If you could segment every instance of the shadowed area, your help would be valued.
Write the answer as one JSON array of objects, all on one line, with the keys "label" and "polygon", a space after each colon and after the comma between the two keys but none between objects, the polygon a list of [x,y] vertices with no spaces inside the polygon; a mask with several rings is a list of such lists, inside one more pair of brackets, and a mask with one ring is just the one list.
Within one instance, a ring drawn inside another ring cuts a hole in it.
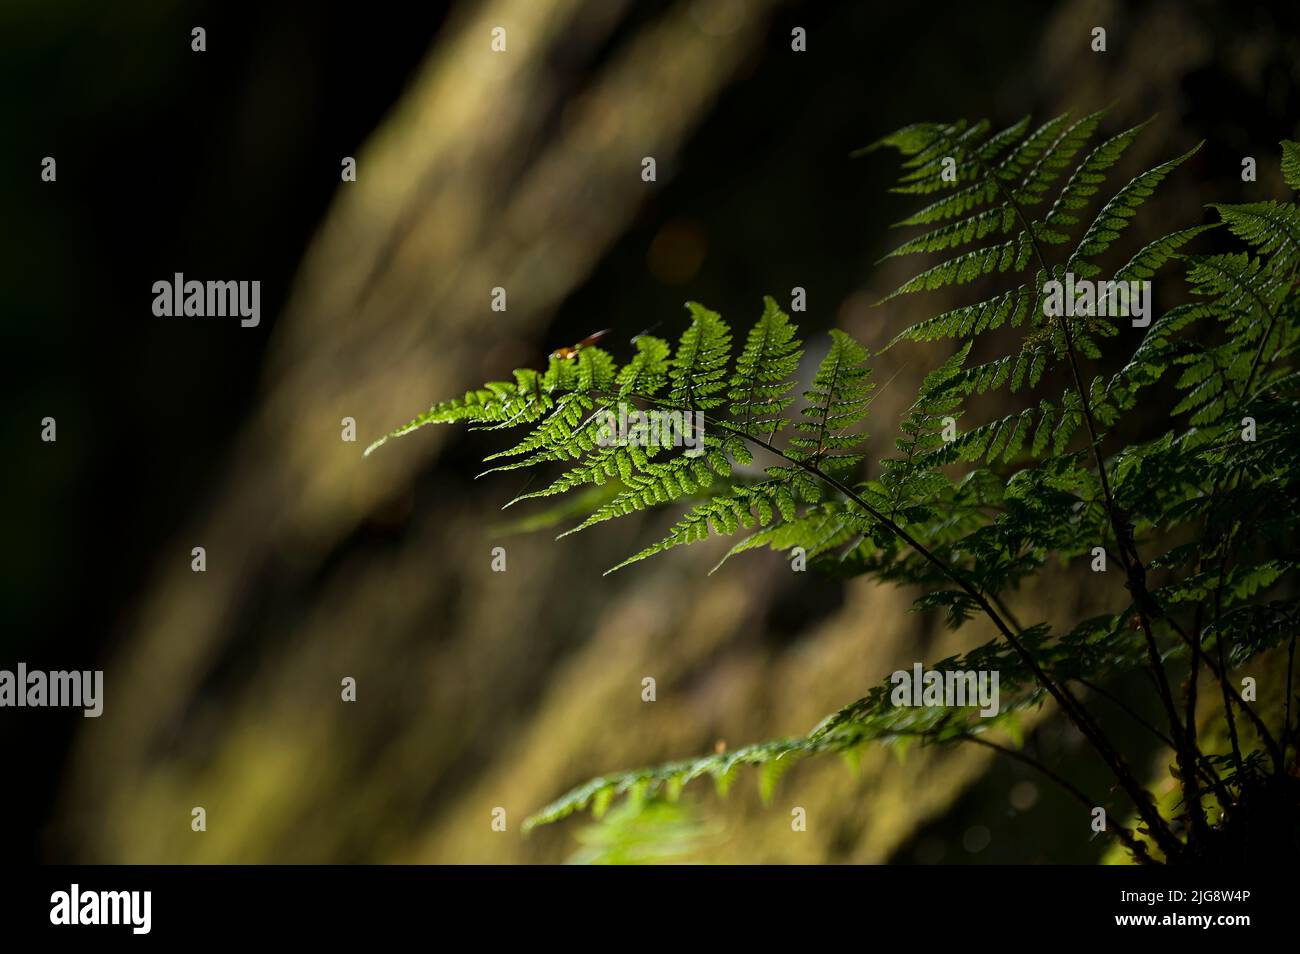
[{"label": "shadowed area", "polygon": [[[63,514],[59,539],[13,570],[9,654],[71,666],[40,643],[55,628],[101,661],[109,694],[103,718],[46,724],[30,747],[56,781],[36,813],[40,858],[92,862],[558,862],[574,856],[586,819],[520,834],[523,818],[588,776],[806,731],[897,669],[958,653],[992,635],[980,622],[951,634],[937,615],[910,613],[911,591],[795,574],[779,554],[748,554],[707,575],[724,550],[714,541],[603,577],[602,572],[661,535],[677,512],[653,512],[553,542],[559,527],[525,533],[500,506],[528,486],[517,473],[475,478],[482,457],[505,446],[501,435],[428,428],[362,458],[366,444],[437,400],[545,361],[546,353],[603,327],[621,359],[644,328],[675,339],[687,300],[699,300],[745,328],[771,296],[807,289],[809,312],[797,316],[811,353],[839,326],[878,349],[900,328],[943,307],[947,292],[871,307],[913,264],[875,264],[904,205],[886,194],[888,159],[849,160],[851,150],[911,120],[989,115],[997,123],[1111,104],[1115,129],[1159,113],[1119,175],[1209,140],[1190,173],[1152,203],[1129,248],[1174,222],[1199,223],[1202,201],[1240,199],[1239,158],[1295,133],[1295,31],[1202,4],[1014,3],[991,13],[954,5],[941,32],[927,9],[842,3],[497,1],[454,5],[349,45],[342,26],[300,39],[300,59],[248,49],[210,68],[279,99],[188,83],[210,111],[172,162],[206,169],[129,187],[144,206],[190,197],[174,248],[165,226],[120,263],[105,225],[81,240],[78,253],[101,263],[128,341],[90,336],[109,362],[82,355],[61,366],[70,383],[28,387],[15,405],[32,421],[60,406],[60,457],[18,477],[20,499]],[[696,782],[671,825],[683,859],[716,862],[1099,861],[1106,846],[1067,832],[1078,807],[1028,770],[975,749],[868,749],[854,767],[830,757],[798,763],[766,799],[744,774],[725,800]],[[149,283],[179,270],[205,277],[265,277],[264,319],[257,331],[146,321]],[[869,455],[889,454],[898,419],[942,349],[909,345],[877,357]],[[1075,567],[1017,595],[1017,616],[1061,622],[1086,616],[1101,604]],[[1032,744],[1104,792],[1106,776],[1047,707],[1027,726]],[[92,307],[91,292],[67,288],[44,302],[18,284],[2,292],[23,316]],[[124,220],[135,205],[40,208],[60,241],[91,208]],[[267,12],[257,35],[275,51],[291,49],[292,14]],[[179,45],[189,26],[158,11],[140,29]],[[35,585],[37,576],[87,581],[84,605]],[[1113,41],[1104,66],[1087,47],[1088,30],[1104,21]],[[51,536],[32,514],[14,514],[15,540]],[[8,332],[58,353],[36,320]],[[122,416],[118,436],[74,437],[104,428],[103,412]],[[357,182],[336,181],[342,155],[356,156]],[[96,190],[63,158],[74,196]],[[347,135],[326,131],[333,110],[351,117]],[[789,49],[793,27],[808,28],[808,53]],[[128,122],[90,100],[93,123]],[[507,572],[492,572],[492,547],[506,547]],[[365,47],[353,85],[336,79]],[[342,678],[356,679],[357,702],[340,701]],[[190,831],[192,807],[206,809],[207,831]],[[808,831],[791,832],[793,807],[807,810]],[[277,138],[281,121],[302,133],[302,145]],[[206,548],[206,572],[191,572],[193,546]],[[642,181],[642,158],[656,158],[657,182]],[[357,442],[340,440],[343,418],[356,420]],[[490,49],[495,26],[506,27],[506,52]],[[656,679],[657,701],[642,702],[643,678]],[[489,827],[496,807],[506,809],[506,833]],[[509,295],[504,312],[489,307],[495,287]],[[128,86],[142,110],[166,110]],[[106,36],[131,32],[106,18]],[[1154,748],[1134,735],[1139,760]]]}]

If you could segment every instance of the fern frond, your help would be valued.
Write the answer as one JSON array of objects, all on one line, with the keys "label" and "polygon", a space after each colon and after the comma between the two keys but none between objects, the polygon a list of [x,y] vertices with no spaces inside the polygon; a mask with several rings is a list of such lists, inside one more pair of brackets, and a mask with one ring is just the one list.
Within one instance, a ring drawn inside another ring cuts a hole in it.
[{"label": "fern frond", "polygon": [[[1007,155],[992,168],[992,174],[984,177],[972,184],[930,204],[897,224],[901,226],[930,225],[961,215],[990,202],[999,195],[998,180],[1017,184],[1026,170],[1031,167],[1058,136],[1068,121],[1068,116],[1062,116],[1050,121],[1016,144]],[[930,143],[939,142],[941,147],[946,144],[941,139],[942,127],[936,124],[922,124],[926,129]],[[988,165],[991,156],[977,152],[978,162],[970,164],[970,172],[977,172]],[[1011,128],[1017,138],[1029,124],[1026,120]],[[886,137],[875,146],[897,146]]]},{"label": "fern frond", "polygon": [[[893,293],[941,289],[1004,273],[1030,273],[901,331],[888,343],[956,338],[955,352],[926,376],[893,441],[897,452],[869,476],[861,471],[861,424],[873,395],[866,348],[837,330],[796,411],[791,396],[804,352],[791,319],[769,297],[732,365],[732,331],[719,315],[695,303],[678,345],[643,335],[627,364],[592,346],[436,406],[389,435],[406,434],[428,423],[463,422],[475,429],[524,431],[494,470],[562,463],[564,471],[518,501],[577,494],[573,532],[663,504],[684,506],[666,535],[608,571],[717,536],[737,537],[715,567],[741,552],[801,550],[819,570],[919,587],[913,609],[942,612],[953,628],[983,614],[1001,637],[929,669],[1000,673],[1003,697],[989,719],[957,707],[898,705],[883,684],[801,736],[592,780],[527,820],[530,828],[587,808],[601,814],[618,796],[676,798],[684,784],[707,775],[724,791],[743,765],[758,767],[765,799],[784,765],[801,756],[832,751],[851,754],[864,743],[958,742],[998,728],[1018,738],[1017,713],[1051,695],[1110,765],[1164,851],[1176,855],[1184,837],[1148,806],[1142,787],[1103,743],[1066,682],[1116,677],[1142,668],[1163,680],[1166,665],[1239,665],[1296,634],[1300,472],[1300,208],[1285,200],[1214,206],[1221,221],[1182,229],[1149,242],[1114,273],[1114,282],[1145,282],[1177,258],[1197,299],[1154,318],[1140,337],[1098,309],[1064,310],[1049,279],[1090,278],[1164,179],[1200,147],[1139,174],[1102,201],[1102,185],[1144,127],[1130,128],[1088,149],[1104,113],[1074,119],[1062,115],[1032,130],[1027,119],[993,134],[988,121],[912,124],[876,142],[904,156],[896,193],[939,197],[900,223],[924,229],[890,253],[940,256]],[[1089,558],[1099,544],[1118,549],[1125,568],[1116,606],[1054,637],[1046,625],[1011,624],[1001,600],[1049,564]],[[672,434],[609,443],[605,413],[699,414],[707,431],[688,452]],[[1132,436],[1109,458],[1101,446],[1138,404],[1138,394],[1161,381],[1177,396],[1153,435]],[[1240,790],[1239,776],[1257,770],[1259,752],[1183,754],[1178,766],[1206,769],[1216,798]],[[1029,395],[988,421],[965,427],[968,402],[1000,390]],[[1245,250],[1187,257],[1187,243],[1220,224]],[[1086,367],[1130,336],[1138,342],[1119,371],[1104,376]],[[1289,186],[1300,186],[1300,145],[1282,144],[1282,169]],[[1267,743],[1279,773],[1285,759],[1250,706],[1236,700]],[[979,336],[1019,328],[1013,345],[988,353],[1005,335],[983,337],[977,363],[968,364]],[[1199,786],[1179,776],[1186,812],[1198,811]],[[756,477],[751,445],[778,459]],[[1072,238],[1093,201],[1103,202],[1077,241]],[[1069,362],[1065,390],[1050,374]],[[1138,554],[1158,542],[1155,560]]]},{"label": "fern frond", "polygon": [[1275,257],[1280,270],[1286,270],[1300,254],[1300,208],[1293,204],[1274,201],[1267,201],[1245,204],[1211,204],[1234,235],[1251,246],[1257,255]]},{"label": "fern frond", "polygon": [[790,439],[788,453],[792,459],[823,468],[829,473],[841,472],[861,460],[860,455],[844,453],[860,445],[866,435],[843,433],[865,417],[874,385],[869,381],[870,371],[866,365],[867,351],[847,334],[833,329],[831,347],[818,369],[811,388],[804,392],[805,405],[795,426],[798,435]]},{"label": "fern frond", "polygon": [[[999,672],[1000,707],[995,716],[981,719],[975,702],[965,709],[897,705],[893,700],[896,681],[892,679],[822,720],[807,735],[773,740],[718,753],[595,778],[570,790],[523,822],[525,831],[562,820],[577,812],[606,809],[614,799],[626,796],[641,799],[660,797],[676,801],[687,784],[703,778],[712,778],[719,793],[725,796],[741,767],[757,768],[814,755],[830,753],[852,753],[871,741],[884,742],[903,748],[915,742],[930,744],[959,741],[974,735],[1000,731],[1018,737],[1020,713],[1040,704],[1043,694],[1022,662],[1003,645],[991,642],[961,657],[952,657],[925,668],[940,673]],[[1054,670],[1071,673],[1086,650],[1096,651],[1100,643],[1133,643],[1132,636],[1123,635],[1112,616],[1091,620],[1052,645],[1047,642],[1047,627],[1034,627],[1022,635]],[[1140,665],[1141,654],[1131,653],[1126,657],[1118,645],[1109,645],[1107,656],[1125,661],[1103,667],[1125,672]],[[769,789],[772,780],[764,772],[758,785]]]},{"label": "fern frond", "polygon": [[981,302],[960,306],[914,324],[900,332],[881,350],[886,351],[902,340],[926,342],[948,337],[969,338],[999,328],[1006,324],[1016,328],[1026,323],[1038,312],[1040,298],[1037,284],[1023,284]]},{"label": "fern frond", "polygon": [[[1011,194],[1020,206],[1031,206],[1043,200],[1049,187],[1070,167],[1073,160],[1095,133],[1106,110],[1101,109],[1067,126],[1044,152],[1022,183],[1015,187]],[[1081,199],[1087,194],[1084,189],[1096,174],[1114,162],[1109,153],[1097,150],[1085,161],[1071,181],[1075,187],[1075,197]]]},{"label": "fern frond", "polygon": [[763,315],[749,332],[744,349],[738,357],[728,396],[731,400],[730,415],[741,424],[741,430],[774,433],[788,424],[783,413],[794,399],[785,396],[794,386],[793,377],[803,353],[788,317],[771,297],[765,297]]},{"label": "fern frond", "polygon": [[1022,271],[1029,265],[1033,249],[1032,242],[1027,234],[1022,232],[1019,236],[1009,240],[965,253],[936,265],[920,273],[880,300],[880,305],[900,295],[926,290],[936,290],[951,284],[965,284],[992,272]]},{"label": "fern frond", "polygon": [[1288,186],[1294,190],[1300,191],[1300,144],[1289,140],[1282,140],[1282,152],[1281,167],[1284,179]]},{"label": "fern frond", "polygon": [[512,420],[533,420],[554,406],[549,394],[545,393],[542,386],[542,376],[535,371],[524,369],[515,372],[516,382],[489,382],[481,388],[469,391],[461,398],[440,402],[407,423],[389,432],[369,445],[363,453],[367,456],[392,439],[407,435],[429,424],[442,423],[499,423]]},{"label": "fern frond", "polygon": [[1139,208],[1153,195],[1156,188],[1173,170],[1199,151],[1203,143],[1199,143],[1187,152],[1138,175],[1115,194],[1100,211],[1067,262],[1067,270],[1086,277],[1098,274],[1101,269],[1090,260],[1107,250],[1127,227]]},{"label": "fern frond", "polygon": [[858,513],[837,502],[826,502],[807,507],[802,512],[794,513],[795,502],[784,484],[777,482],[774,486],[784,489],[785,496],[781,519],[745,537],[732,546],[709,572],[713,573],[734,556],[752,550],[765,547],[775,552],[784,552],[800,546],[810,562],[825,553],[835,550],[872,529],[872,524]]},{"label": "fern frond", "polygon": [[1044,220],[1046,226],[1053,231],[1076,224],[1080,221],[1074,213],[1085,207],[1090,199],[1100,191],[1101,184],[1105,179],[1104,173],[1117,163],[1127,149],[1150,121],[1149,120],[1117,135],[1097,146],[1074,172],[1048,212]]},{"label": "fern frond", "polygon": [[669,399],[675,405],[692,410],[706,410],[724,404],[724,398],[716,395],[726,388],[726,370],[730,357],[730,330],[719,314],[692,302],[687,305],[693,320],[681,338],[676,352],[671,361],[669,376],[671,384]]},{"label": "fern frond", "polygon": [[[1244,313],[1249,316],[1271,315],[1277,302],[1289,290],[1285,280],[1273,270],[1266,267],[1263,259],[1252,257],[1248,252],[1188,257],[1187,277],[1196,294],[1217,297],[1217,307],[1235,315]],[[1250,332],[1249,323],[1238,320],[1231,327],[1236,331]]]},{"label": "fern frond", "polygon": [[668,383],[670,347],[663,339],[648,335],[639,335],[635,341],[637,353],[617,374],[617,390],[620,397],[654,397]]},{"label": "fern frond", "polygon": [[664,538],[606,571],[605,575],[678,546],[688,545],[710,538],[710,529],[719,536],[733,535],[743,528],[767,527],[779,513],[794,513],[794,504],[787,482],[783,480],[767,480],[751,486],[734,486],[729,493],[719,494],[697,505],[687,512]]},{"label": "fern frond", "polygon": [[648,461],[642,474],[628,474],[624,482],[628,487],[595,511],[579,524],[559,535],[558,539],[583,531],[599,523],[625,516],[641,510],[672,502],[694,493],[702,486],[710,486],[712,482],[711,466],[721,476],[730,476],[730,468],[720,454],[721,440],[713,435],[704,435],[704,443],[707,453],[701,456],[681,454],[666,461]]},{"label": "fern frond", "polygon": [[1197,235],[1218,227],[1218,223],[1210,223],[1176,231],[1165,236],[1153,240],[1136,253],[1130,260],[1115,273],[1114,281],[1148,280],[1165,264],[1176,256],[1180,248]]}]

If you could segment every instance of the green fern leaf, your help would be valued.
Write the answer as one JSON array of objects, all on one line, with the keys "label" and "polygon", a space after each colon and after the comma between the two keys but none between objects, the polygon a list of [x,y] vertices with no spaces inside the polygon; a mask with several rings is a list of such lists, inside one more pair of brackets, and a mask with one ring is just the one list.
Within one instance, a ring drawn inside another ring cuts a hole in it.
[{"label": "green fern leaf", "polygon": [[810,389],[803,393],[807,402],[795,427],[798,434],[789,441],[789,456],[794,460],[825,468],[830,472],[841,471],[861,459],[858,455],[842,453],[860,445],[866,436],[844,434],[845,430],[855,425],[865,416],[873,386],[869,381],[870,371],[866,365],[867,351],[849,336],[838,330],[831,330],[831,347],[819,368]]},{"label": "green fern leaf", "polygon": [[730,413],[740,424],[742,430],[773,434],[788,423],[782,414],[794,399],[785,396],[794,386],[793,376],[803,353],[788,316],[779,308],[774,299],[767,296],[763,314],[750,331],[744,348],[738,358],[728,397],[731,401]]},{"label": "green fern leaf", "polygon": [[1281,165],[1284,179],[1288,186],[1294,190],[1300,191],[1300,144],[1289,140],[1282,140],[1282,160]]},{"label": "green fern leaf", "polygon": [[1202,142],[1185,153],[1140,174],[1123,187],[1100,211],[1078,245],[1067,266],[1067,270],[1086,276],[1096,274],[1099,270],[1090,260],[1104,252],[1120,235],[1140,208],[1151,196],[1159,184],[1176,168],[1200,150]]},{"label": "green fern leaf", "polygon": [[716,395],[726,389],[726,370],[730,357],[730,330],[718,314],[692,302],[687,305],[693,320],[683,335],[671,363],[670,379],[672,385],[669,399],[674,405],[692,410],[706,410],[724,404],[724,397]]}]

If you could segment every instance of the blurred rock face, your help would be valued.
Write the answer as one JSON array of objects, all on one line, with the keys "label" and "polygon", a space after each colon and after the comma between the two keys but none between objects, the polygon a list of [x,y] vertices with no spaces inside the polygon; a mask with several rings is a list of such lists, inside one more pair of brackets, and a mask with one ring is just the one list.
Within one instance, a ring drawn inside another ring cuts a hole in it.
[{"label": "blurred rock face", "polygon": [[[264,377],[264,393],[213,500],[196,508],[189,539],[207,547],[207,572],[161,572],[131,621],[128,645],[107,674],[114,702],[80,737],[57,823],[62,846],[79,862],[559,861],[572,855],[574,822],[520,838],[523,817],[590,775],[803,731],[900,667],[950,654],[987,636],[975,626],[955,636],[908,612],[910,594],[881,586],[809,583],[777,556],[758,553],[706,576],[718,553],[705,545],[603,579],[599,574],[663,530],[673,514],[652,514],[553,543],[549,533],[498,536],[500,504],[521,490],[510,475],[471,483],[475,459],[502,447],[495,435],[422,432],[362,461],[359,447],[429,403],[544,357],[546,327],[569,296],[594,281],[654,197],[637,171],[654,155],[660,180],[676,165],[689,177],[690,143],[730,83],[744,84],[764,46],[786,43],[790,12],[759,3],[681,2],[652,17],[622,3],[500,1],[465,6],[445,28],[403,101],[369,144],[305,259]],[[745,862],[886,862],[926,820],[942,814],[989,768],[985,751],[912,752],[904,762],[872,749],[854,773],[833,759],[803,763],[783,779],[770,806],[743,777],[725,803],[704,789],[689,795],[696,811],[715,823],[694,859]],[[1171,105],[1136,164],[1183,136],[1178,107],[1188,75],[1210,68],[1212,26],[1170,3],[1123,15],[1104,4],[1058,6],[1029,55],[967,96],[998,117],[1117,100],[1116,125]],[[640,253],[647,275],[684,299],[727,239],[689,215],[666,215]],[[881,359],[873,453],[888,453],[893,424],[939,352],[919,349]],[[866,302],[896,275],[883,274],[818,308],[808,328],[842,321],[872,345],[887,340]],[[1077,37],[1098,15],[1170,40],[1159,59],[1122,44],[1105,70]],[[1020,618],[1078,618],[1088,598],[1072,590],[1069,599],[1025,593]],[[923,88],[907,93],[902,121],[948,114],[949,103]],[[585,324],[633,333],[613,296]],[[759,261],[733,296],[755,304],[769,288]],[[833,161],[893,123],[893,113],[837,144]],[[488,42],[496,25],[508,24],[507,53],[494,57]],[[1242,33],[1242,49],[1273,62],[1266,42]],[[358,421],[359,442],[340,441],[340,420]],[[506,311],[489,311],[490,291],[508,289]],[[806,809],[807,831],[790,830],[793,807]],[[492,570],[492,546],[506,547],[506,571]],[[208,829],[190,831],[191,809],[202,806]],[[645,678],[656,680],[655,702],[641,698]],[[905,307],[933,312],[943,303],[929,299]],[[861,244],[843,250],[850,264],[866,254]],[[355,701],[344,701],[344,679],[354,680]]]}]

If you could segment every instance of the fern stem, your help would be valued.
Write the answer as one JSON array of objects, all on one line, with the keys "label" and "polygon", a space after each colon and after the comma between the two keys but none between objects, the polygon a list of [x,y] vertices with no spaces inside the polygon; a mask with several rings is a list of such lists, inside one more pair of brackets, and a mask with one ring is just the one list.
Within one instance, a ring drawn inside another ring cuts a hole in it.
[{"label": "fern stem", "polygon": [[[841,481],[803,460],[796,459],[763,439],[706,415],[705,421],[718,429],[762,448],[777,457],[801,469],[849,499],[966,592],[993,623],[1031,672],[1098,752],[1132,800],[1156,842],[1169,859],[1178,857],[1182,847],[1157,810],[1148,793],[1139,783],[1120,753],[1114,748],[1087,711],[1069,689],[1052,679],[981,592],[962,575]],[[671,408],[671,404],[646,396],[635,396],[656,406]],[[590,392],[595,396],[605,396],[600,392]]]},{"label": "fern stem", "polygon": [[[1172,735],[1177,742],[1174,748],[1181,772],[1184,798],[1191,815],[1193,831],[1203,838],[1208,830],[1204,809],[1192,781],[1196,760],[1189,748],[1168,679],[1147,613],[1147,606],[1155,604],[1145,583],[1145,570],[1137,551],[1136,544],[1120,519],[1100,446],[1100,441],[1090,400],[1082,379],[1073,334],[1068,320],[1062,315],[1058,320],[1066,346],[1066,352],[1075,388],[1081,402],[1081,408],[1109,519],[1116,537],[1117,549],[1126,578],[1126,585],[1134,598],[1147,649],[1148,662],[1156,678],[1157,690],[1170,725]],[[1034,251],[1044,275],[1050,274],[1042,248],[1023,210],[998,177],[992,176],[994,183],[1019,220]]]},{"label": "fern stem", "polygon": [[1023,633],[1023,627],[1016,618],[999,594],[990,590],[989,596],[1007,621],[1013,626],[1018,634]]},{"label": "fern stem", "polygon": [[1171,749],[1176,747],[1174,741],[1167,735],[1149,722],[1122,700],[1100,686],[1082,677],[1075,677],[1075,680],[1088,689],[1107,699],[1142,727],[1146,729],[1159,740]]},{"label": "fern stem", "polygon": [[[1194,752],[1200,754],[1196,733],[1196,710],[1200,663],[1204,660],[1208,668],[1214,669],[1203,649],[1203,625],[1204,607],[1199,603],[1193,621],[1194,641],[1180,630],[1176,630],[1192,648],[1193,654],[1186,703],[1186,719],[1189,744]],[[1223,680],[1219,679],[1223,691],[1224,707],[1234,751],[1237,756],[1237,768],[1241,769],[1236,733],[1230,710],[1231,703]],[[1232,800],[1222,780],[1211,766],[1213,777],[1212,784],[1224,809],[1232,804]],[[1213,515],[1217,502],[1216,498],[1220,489],[1217,481],[1210,493],[1210,499],[1206,521],[1206,534],[1213,521]],[[1204,562],[1203,557],[1198,560],[1196,571],[1198,575],[1202,570]]]},{"label": "fern stem", "polygon": [[1284,751],[1273,737],[1262,717],[1244,700],[1228,678],[1228,668],[1224,652],[1221,628],[1221,598],[1226,579],[1227,566],[1230,560],[1232,539],[1241,524],[1239,520],[1230,529],[1224,547],[1224,554],[1220,564],[1219,578],[1216,584],[1214,599],[1216,643],[1218,659],[1218,667],[1207,657],[1206,661],[1220,683],[1225,701],[1225,712],[1233,744],[1235,758],[1240,769],[1241,757],[1234,721],[1229,703],[1231,699],[1251,722],[1268,750],[1276,768],[1280,769],[1284,762]]},{"label": "fern stem", "polygon": [[1145,570],[1130,529],[1120,518],[1108,477],[1091,406],[1078,365],[1076,349],[1068,321],[1063,316],[1060,320],[1075,388],[1079,396],[1109,520],[1116,538],[1117,549],[1126,578],[1126,587],[1131,592],[1144,638],[1149,664],[1155,677],[1158,694],[1170,724],[1171,733],[1177,743],[1174,748],[1180,771],[1184,800],[1191,817],[1193,833],[1203,840],[1208,834],[1208,824],[1202,802],[1193,781],[1196,759],[1189,748],[1185,729],[1180,720],[1168,678],[1151,625],[1148,608],[1157,606],[1146,585]]},{"label": "fern stem", "polygon": [[[1227,669],[1222,648],[1222,639],[1218,638],[1219,663],[1217,667],[1209,657],[1205,657],[1206,663],[1222,686],[1226,700],[1231,700],[1247,717],[1255,727],[1276,765],[1282,760],[1282,751],[1263,720],[1245,700],[1227,678]],[[1216,601],[1216,634],[1219,627],[1219,608]],[[1228,719],[1231,726],[1232,718],[1229,712]]]},{"label": "fern stem", "polygon": [[[1091,811],[1098,803],[1086,795],[1066,779],[1037,760],[1021,752],[976,736],[962,736],[963,740],[982,745],[1034,768],[1070,794]],[[1156,863],[1150,856],[1145,846],[1125,826],[1111,822],[1105,830],[1112,833],[1126,847],[1137,862],[1141,864],[1151,865]]]},{"label": "fern stem", "polygon": [[[1073,679],[1109,701],[1171,750],[1177,749],[1174,741],[1138,713],[1120,698],[1099,685],[1076,675]],[[1216,791],[1225,806],[1232,802],[1222,780],[1214,770],[1213,766],[1201,756],[1197,770],[1201,778]]]},{"label": "fern stem", "polygon": [[1226,560],[1221,564],[1219,585],[1216,586],[1214,600],[1216,643],[1220,673],[1219,680],[1224,701],[1224,710],[1227,723],[1234,762],[1238,772],[1242,772],[1242,755],[1232,709],[1230,694],[1230,687],[1225,677],[1227,669],[1221,627],[1221,593]]},{"label": "fern stem", "polygon": [[1207,662],[1221,685],[1225,703],[1225,712],[1233,748],[1234,759],[1240,771],[1241,765],[1241,753],[1230,703],[1234,702],[1251,721],[1274,761],[1275,769],[1280,769],[1284,762],[1284,752],[1273,737],[1266,724],[1254,709],[1244,700],[1228,678],[1228,668],[1225,655],[1221,627],[1221,614],[1222,592],[1226,579],[1226,572],[1230,554],[1231,537],[1238,527],[1234,524],[1229,533],[1220,567],[1220,572],[1214,595],[1216,646],[1218,658],[1217,669],[1207,657]]},{"label": "fern stem", "polygon": [[[970,742],[990,749],[1031,767],[1043,775],[1091,811],[1100,804],[1084,793],[1072,783],[1037,759],[1015,749],[995,743],[976,735],[964,734],[957,737],[960,741]],[[1130,852],[1140,864],[1155,864],[1144,845],[1123,825],[1107,825],[1106,831],[1113,834]],[[925,733],[895,733],[925,736]]]},{"label": "fern stem", "polygon": [[[1232,710],[1234,701],[1255,725],[1274,759],[1275,768],[1284,762],[1285,738],[1279,751],[1264,722],[1235,690],[1227,679],[1227,667],[1220,630],[1221,606],[1221,594],[1225,579],[1232,538],[1241,527],[1238,519],[1229,529],[1224,542],[1224,551],[1214,597],[1214,624],[1216,633],[1217,667],[1210,655],[1199,652],[1203,639],[1201,624],[1201,606],[1194,621],[1195,639],[1191,637],[1168,616],[1166,618],[1181,638],[1193,651],[1193,659],[1201,658],[1220,686],[1224,710],[1235,766],[1239,772],[1242,768],[1242,758],[1235,721]],[[1210,490],[1204,531],[1209,534],[1222,486],[1217,480]],[[1203,555],[1197,562],[1197,573],[1201,572],[1205,560]],[[1190,699],[1188,721],[1193,718]],[[1194,686],[1191,691],[1194,697]]]},{"label": "fern stem", "polygon": [[[1149,664],[1156,675],[1158,692],[1174,737],[1180,741],[1175,749],[1184,777],[1184,796],[1192,812],[1193,827],[1203,834],[1206,824],[1203,808],[1190,781],[1195,762],[1186,748],[1184,733],[1162,661],[1146,612],[1145,604],[1154,603],[1145,585],[1145,572],[1132,540],[1124,535],[1100,449],[1100,443],[1090,402],[1082,380],[1072,333],[1067,320],[1063,316],[1060,321],[1074,384],[1081,401],[1081,407],[1109,518],[1116,536],[1120,556],[1128,586],[1134,597],[1145,639]],[[975,152],[971,157],[1017,217],[1045,276],[1050,274],[1042,248],[1024,211],[999,177],[989,169]],[[941,135],[951,145],[951,139],[941,131]]]},{"label": "fern stem", "polygon": [[[1290,728],[1291,690],[1292,668],[1296,639],[1293,634],[1289,648],[1284,721],[1280,748],[1266,730],[1262,721],[1239,697],[1239,703],[1256,724],[1266,742],[1275,761],[1275,773],[1281,775],[1284,771],[1286,750]],[[1277,321],[1277,312],[1266,303],[1249,285],[1244,285],[1260,305],[1269,319],[1238,399],[1240,401],[1250,394],[1250,389],[1267,349],[1267,345]],[[1221,636],[1218,632],[1219,606],[1228,558],[1227,547],[1239,525],[1239,521],[1230,528],[1216,593],[1216,637],[1218,645],[1221,669],[1226,673]],[[1240,767],[1240,753],[1230,710],[1227,712],[1229,725],[1233,731],[1232,738],[1235,757]],[[1225,700],[1225,710],[1229,710],[1229,687],[1226,678],[1221,678]],[[1283,287],[1290,287],[1294,281],[1300,261],[1290,271]]]},{"label": "fern stem", "polygon": [[[1068,321],[1061,317],[1060,325],[1066,345],[1066,351],[1075,387],[1080,399],[1083,417],[1088,431],[1090,447],[1097,466],[1107,514],[1116,537],[1117,548],[1130,590],[1135,598],[1147,646],[1148,660],[1157,678],[1157,687],[1175,738],[1182,739],[1183,731],[1168,681],[1150,625],[1144,604],[1153,602],[1145,585],[1145,574],[1132,539],[1124,534],[1100,449],[1100,443],[1090,402],[1078,364],[1076,348]],[[995,187],[1018,220],[1045,276],[1050,274],[1045,255],[1030,222],[1016,198],[1007,189],[999,176],[989,169],[976,152],[969,155],[983,174]],[[1182,745],[1174,747],[1186,772],[1194,763]],[[951,147],[952,139],[941,130],[939,134]],[[1204,816],[1197,803],[1196,815]]]}]

